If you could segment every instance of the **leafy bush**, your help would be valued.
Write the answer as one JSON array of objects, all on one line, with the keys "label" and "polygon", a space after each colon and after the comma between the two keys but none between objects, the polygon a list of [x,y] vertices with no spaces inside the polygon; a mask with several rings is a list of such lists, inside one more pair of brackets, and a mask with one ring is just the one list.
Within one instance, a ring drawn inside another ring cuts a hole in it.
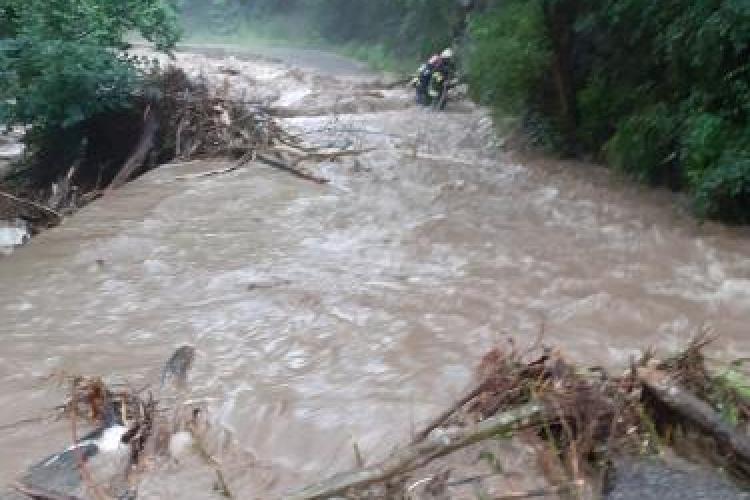
[{"label": "leafy bush", "polygon": [[[750,2],[739,0],[536,0],[525,2],[510,0],[500,3],[471,24],[476,47],[470,61],[474,95],[501,109],[546,115],[547,123],[557,127],[567,141],[575,141],[574,149],[601,153],[610,163],[646,183],[688,190],[700,215],[735,221],[750,220],[748,157],[750,153],[748,122],[750,118]],[[566,121],[559,110],[575,108]],[[572,134],[566,129],[573,122],[575,130]],[[558,103],[550,107],[549,98]]]},{"label": "leafy bush", "polygon": [[[674,147],[677,132],[675,123],[668,107],[663,104],[657,104],[651,108],[639,111],[629,116],[620,123],[617,131],[607,144],[606,149],[607,157],[612,164],[631,174],[640,181],[656,185],[669,183],[670,174],[674,174],[672,167],[675,160]],[[679,184],[679,179],[672,179],[673,184]]]},{"label": "leafy bush", "polygon": [[722,218],[729,221],[746,223],[750,222],[750,212],[747,208],[750,204],[750,125],[742,129],[738,129],[725,119],[712,114],[701,114],[688,120],[683,140],[682,158],[694,197],[695,210],[702,216]]},{"label": "leafy bush", "polygon": [[509,0],[481,16],[474,18],[470,25],[470,32],[473,42],[468,55],[468,73],[472,86],[474,97],[481,102],[492,105],[506,112],[519,113],[529,102],[530,90],[536,88],[543,72],[549,65],[550,52],[543,25],[543,14],[540,1]]},{"label": "leafy bush", "polygon": [[631,87],[611,81],[605,75],[591,75],[585,86],[578,91],[577,96],[578,114],[579,118],[577,134],[578,139],[586,150],[599,153],[599,149],[612,138],[621,123],[632,111],[637,100],[636,93]]},{"label": "leafy bush", "polygon": [[141,78],[138,61],[121,53],[126,34],[136,30],[162,50],[173,46],[178,36],[177,16],[173,5],[167,0],[0,0],[4,22],[1,26],[0,72],[5,76],[0,92],[0,117],[5,122],[16,122],[34,125],[34,137],[41,138],[47,135],[57,135],[80,126],[85,121],[104,112],[127,107],[133,94],[138,91]]}]

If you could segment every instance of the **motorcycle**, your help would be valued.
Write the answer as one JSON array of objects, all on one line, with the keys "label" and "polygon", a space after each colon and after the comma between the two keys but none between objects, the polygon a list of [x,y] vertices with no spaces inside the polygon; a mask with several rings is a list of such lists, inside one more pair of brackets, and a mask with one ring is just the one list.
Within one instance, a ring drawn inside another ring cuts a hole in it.
[{"label": "motorcycle", "polygon": [[420,70],[420,75],[411,80],[411,85],[416,88],[416,101],[418,105],[428,106],[437,111],[445,110],[449,96],[449,91],[457,86],[456,82],[452,80],[448,80],[445,73],[439,70],[432,70],[428,73]]},{"label": "motorcycle", "polygon": [[448,77],[443,71],[435,71],[432,76],[428,91],[429,101],[434,111],[442,111],[446,109],[447,103],[449,96],[450,90],[457,86],[457,81],[448,78]]}]

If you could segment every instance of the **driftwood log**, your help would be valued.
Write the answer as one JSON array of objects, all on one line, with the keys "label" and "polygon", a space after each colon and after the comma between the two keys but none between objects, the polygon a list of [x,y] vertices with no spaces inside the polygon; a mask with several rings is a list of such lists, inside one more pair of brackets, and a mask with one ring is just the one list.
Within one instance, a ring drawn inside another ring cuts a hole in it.
[{"label": "driftwood log", "polygon": [[496,435],[516,430],[541,423],[546,415],[545,405],[538,403],[530,403],[489,418],[472,427],[428,436],[424,441],[407,447],[398,451],[381,463],[352,472],[340,474],[318,484],[284,497],[285,500],[313,500],[330,498],[342,495],[351,489],[365,487],[388,480],[399,475],[418,469],[433,460]]},{"label": "driftwood log", "polygon": [[682,388],[665,372],[645,368],[638,370],[638,379],[648,393],[680,417],[714,438],[718,444],[737,458],[736,463],[746,472],[750,472],[750,436],[738,430],[728,423],[708,404]]}]

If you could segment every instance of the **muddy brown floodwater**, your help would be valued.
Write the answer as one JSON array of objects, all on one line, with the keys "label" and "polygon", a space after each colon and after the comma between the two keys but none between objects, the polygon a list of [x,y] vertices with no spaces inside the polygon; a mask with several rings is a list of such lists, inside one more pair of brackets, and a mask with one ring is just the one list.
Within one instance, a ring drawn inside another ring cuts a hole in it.
[{"label": "muddy brown floodwater", "polygon": [[[586,363],[622,367],[631,355],[650,346],[674,350],[705,326],[722,335],[715,354],[726,359],[750,355],[750,264],[747,232],[700,223],[680,214],[671,195],[643,190],[597,167],[523,159],[500,150],[487,112],[468,103],[452,103],[448,112],[435,113],[413,107],[408,89],[378,90],[379,77],[365,74],[359,66],[328,55],[316,71],[316,53],[304,53],[305,69],[256,57],[178,54],[178,64],[248,98],[260,99],[280,112],[284,125],[315,145],[375,150],[358,157],[313,167],[332,182],[323,187],[257,164],[213,178],[188,176],[223,166],[221,160],[176,164],[155,170],[87,208],[0,262],[0,382],[0,483],[9,481],[30,464],[70,442],[69,422],[38,422],[6,427],[15,421],[46,415],[66,393],[44,378],[59,373],[99,374],[138,385],[156,381],[162,363],[179,344],[197,346],[190,398],[206,401],[237,455],[227,466],[239,498],[264,498],[354,465],[354,442],[370,461],[382,456],[456,396],[470,380],[479,357],[496,342],[530,342],[545,324],[547,342],[561,345],[568,356]],[[211,477],[175,467],[151,485],[154,498],[211,498]]]}]

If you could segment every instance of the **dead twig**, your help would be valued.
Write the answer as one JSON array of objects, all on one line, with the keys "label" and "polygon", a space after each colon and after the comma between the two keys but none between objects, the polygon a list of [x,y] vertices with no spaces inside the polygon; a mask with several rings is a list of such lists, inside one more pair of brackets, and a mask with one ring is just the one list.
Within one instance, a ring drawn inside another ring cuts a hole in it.
[{"label": "dead twig", "polygon": [[210,177],[227,174],[235,171],[245,166],[255,158],[255,152],[251,152],[245,154],[240,160],[228,167],[192,175],[185,175],[176,177],[177,180],[186,180]]},{"label": "dead twig", "polygon": [[345,157],[357,156],[371,152],[375,150],[374,148],[367,148],[369,149],[357,150],[343,150],[333,149],[327,150],[323,149],[316,152],[307,153],[294,159],[294,165],[307,161],[332,161],[335,159]]},{"label": "dead twig", "polygon": [[270,157],[263,154],[258,154],[256,159],[261,162],[274,168],[288,172],[300,178],[319,184],[326,184],[330,182],[328,179],[322,178],[298,169],[293,166],[286,163],[281,160]]},{"label": "dead twig", "polygon": [[195,448],[206,463],[214,468],[217,477],[216,488],[219,493],[226,498],[234,498],[224,474],[220,463],[209,453],[199,434],[191,429],[190,432],[195,443]]}]

